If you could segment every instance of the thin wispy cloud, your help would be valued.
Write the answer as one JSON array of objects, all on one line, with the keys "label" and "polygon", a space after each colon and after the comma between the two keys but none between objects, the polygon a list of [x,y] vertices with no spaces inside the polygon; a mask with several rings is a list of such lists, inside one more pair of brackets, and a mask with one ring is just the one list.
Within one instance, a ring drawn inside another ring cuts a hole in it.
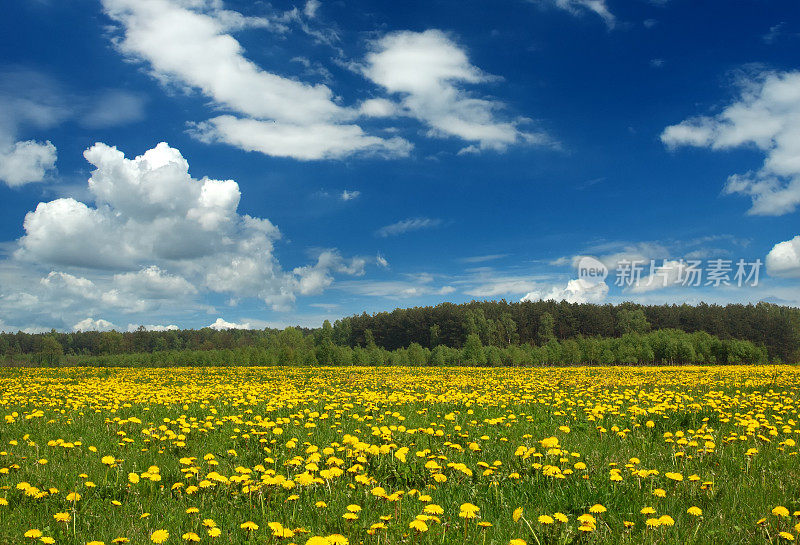
[{"label": "thin wispy cloud", "polygon": [[475,263],[481,263],[501,259],[509,256],[509,254],[491,254],[487,255],[484,255],[467,257],[457,260],[462,263],[474,264]]},{"label": "thin wispy cloud", "polygon": [[439,227],[443,223],[441,219],[435,218],[417,217],[403,220],[382,227],[375,232],[376,236],[383,238],[401,235],[410,232]]}]

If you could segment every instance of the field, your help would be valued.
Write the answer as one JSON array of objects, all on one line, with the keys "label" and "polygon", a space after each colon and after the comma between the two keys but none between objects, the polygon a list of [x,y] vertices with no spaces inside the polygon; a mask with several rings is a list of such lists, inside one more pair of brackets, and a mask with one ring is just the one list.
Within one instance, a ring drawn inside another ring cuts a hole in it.
[{"label": "field", "polygon": [[800,532],[800,463],[798,456],[800,369],[792,367],[730,367],[610,368],[571,367],[522,369],[448,368],[0,369],[0,544],[222,543],[374,544],[719,543],[789,542]]}]

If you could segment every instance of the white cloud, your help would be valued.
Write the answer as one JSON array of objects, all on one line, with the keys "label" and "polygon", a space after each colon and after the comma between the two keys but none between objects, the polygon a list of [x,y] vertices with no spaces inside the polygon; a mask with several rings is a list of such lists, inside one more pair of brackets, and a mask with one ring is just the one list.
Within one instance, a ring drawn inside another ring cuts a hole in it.
[{"label": "white cloud", "polygon": [[773,276],[796,278],[800,278],[800,235],[799,235],[788,241],[781,242],[775,245],[768,254],[765,261],[768,273]]},{"label": "white cloud", "polygon": [[542,2],[554,5],[559,8],[567,11],[575,15],[580,15],[586,12],[592,13],[602,18],[609,28],[614,28],[616,21],[614,15],[610,12],[606,4],[605,0],[528,0],[535,3]]},{"label": "white cloud", "polygon": [[103,319],[94,319],[90,317],[79,322],[72,327],[73,331],[110,331],[117,328],[110,322]]},{"label": "white cloud", "polygon": [[379,253],[376,257],[376,261],[377,265],[383,268],[387,268],[389,267],[389,263],[387,259]]},{"label": "white cloud", "polygon": [[[470,63],[466,53],[443,32],[432,29],[422,32],[403,31],[391,33],[372,43],[362,70],[365,76],[391,93],[400,95],[400,106],[406,114],[415,117],[429,126],[428,135],[436,137],[454,137],[477,143],[480,149],[502,150],[515,143],[548,143],[549,139],[544,134],[525,132],[518,128],[519,121],[501,121],[497,113],[505,106],[496,100],[476,97],[461,87],[465,85],[483,83],[498,79],[484,73]],[[388,115],[392,109],[386,102],[367,101],[361,109],[369,115]]]},{"label": "white cloud", "polygon": [[218,330],[233,329],[250,329],[250,322],[238,323],[228,322],[218,317],[215,322],[207,326],[207,327]]},{"label": "white cloud", "polygon": [[341,200],[346,201],[354,200],[360,196],[361,192],[357,190],[349,191],[345,189],[341,194],[340,196]]},{"label": "white cloud", "polygon": [[570,303],[600,303],[604,301],[608,293],[609,289],[608,285],[604,282],[594,282],[581,278],[569,280],[565,288],[554,286],[548,291],[533,291],[526,294],[520,301],[530,301],[545,300],[566,301]]},{"label": "white cloud", "polygon": [[303,10],[306,17],[311,18],[315,17],[319,8],[321,4],[318,0],[307,0]]},{"label": "white cloud", "polygon": [[719,115],[694,117],[665,129],[661,136],[662,142],[671,147],[686,145],[722,150],[750,146],[762,151],[766,157],[759,170],[730,175],[724,190],[728,194],[737,193],[750,196],[753,204],[748,213],[756,215],[780,215],[792,212],[800,205],[800,71],[790,72],[764,72],[740,82],[741,91],[737,100],[728,106]]},{"label": "white cloud", "polygon": [[369,117],[374,117],[378,118],[385,117],[392,117],[401,113],[401,111],[397,104],[386,99],[382,98],[373,98],[365,101],[360,105],[359,112],[363,115]]},{"label": "white cloud", "polygon": [[[335,275],[363,275],[366,259],[342,257],[335,249],[319,253],[316,264],[286,272],[273,254],[273,244],[282,235],[269,220],[237,213],[240,189],[234,180],[194,179],[189,173],[189,165],[178,150],[162,143],[132,160],[115,148],[99,143],[87,150],[85,156],[95,167],[88,184],[93,206],[68,197],[40,203],[24,220],[25,235],[18,240],[12,259],[1,263],[0,272],[0,301],[7,312],[47,314],[51,321],[63,321],[67,313],[76,311],[140,313],[168,308],[201,309],[196,297],[208,293],[224,293],[236,298],[259,298],[276,310],[287,310],[294,303],[296,295],[317,294],[332,283]],[[52,270],[41,281],[22,280],[23,276],[35,277],[37,267]]]},{"label": "white cloud", "polygon": [[396,137],[385,139],[367,134],[357,125],[348,124],[312,123],[305,125],[285,124],[255,119],[244,119],[229,115],[222,115],[194,125],[190,133],[204,143],[222,142],[249,151],[254,151],[277,157],[287,157],[304,160],[336,159],[355,154],[404,157],[410,153],[411,145],[406,140]]},{"label": "white cloud", "polygon": [[55,167],[57,156],[56,147],[49,141],[43,143],[30,140],[26,141],[20,141],[4,146],[0,145],[0,180],[12,187],[20,186],[28,183],[39,182],[43,180],[46,173]]},{"label": "white cloud", "polygon": [[297,286],[299,292],[303,295],[319,294],[333,283],[332,273],[336,272],[356,276],[363,276],[366,262],[363,258],[353,258],[349,260],[344,260],[339,253],[334,250],[324,250],[319,256],[315,265],[295,268],[292,272],[298,277]]},{"label": "white cloud", "polygon": [[376,231],[376,235],[383,238],[398,235],[417,230],[434,228],[442,224],[442,220],[438,219],[421,217],[410,218],[388,225],[382,227]]},{"label": "white cloud", "polygon": [[[231,20],[241,21],[228,11],[221,18],[218,3],[184,2],[176,0],[102,0],[106,13],[119,24],[122,34],[115,43],[126,56],[148,63],[154,76],[166,83],[197,89],[221,106],[245,116],[223,115],[195,125],[193,135],[206,142],[221,142],[273,156],[292,157],[304,160],[338,158],[361,152],[382,153],[386,155],[406,155],[411,145],[400,138],[384,139],[366,134],[358,125],[342,123],[355,117],[358,113],[340,105],[330,88],[322,84],[312,85],[264,70],[245,57],[243,46],[227,31],[234,30]],[[317,4],[313,1],[306,4],[306,16],[314,16]],[[290,13],[292,20],[301,17],[296,10]],[[262,26],[269,26],[269,21],[261,20]]]}]

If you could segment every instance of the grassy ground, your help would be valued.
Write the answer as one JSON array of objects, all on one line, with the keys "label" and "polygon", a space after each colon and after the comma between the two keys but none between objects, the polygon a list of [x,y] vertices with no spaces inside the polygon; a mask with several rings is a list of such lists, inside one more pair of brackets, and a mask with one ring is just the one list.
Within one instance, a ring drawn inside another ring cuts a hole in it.
[{"label": "grassy ground", "polygon": [[800,531],[800,465],[797,454],[800,368],[743,367],[475,369],[360,368],[90,369],[0,369],[0,527],[0,544],[159,543],[287,543],[521,544],[572,543],[786,543]]}]

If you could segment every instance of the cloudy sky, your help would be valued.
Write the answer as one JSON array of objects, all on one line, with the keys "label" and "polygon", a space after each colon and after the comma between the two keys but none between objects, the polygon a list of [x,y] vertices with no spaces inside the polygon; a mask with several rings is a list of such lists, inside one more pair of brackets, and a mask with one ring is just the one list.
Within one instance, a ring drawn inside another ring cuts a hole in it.
[{"label": "cloudy sky", "polygon": [[[477,299],[564,299],[575,302],[771,302],[800,305],[800,10],[795,1],[587,0],[503,0],[499,2],[314,0],[276,3],[212,0],[16,0],[5,3],[0,29],[0,330],[61,330],[308,325],[360,312]],[[579,257],[591,256],[608,269],[608,275],[586,277]],[[686,270],[693,268],[705,276],[687,283]],[[626,271],[636,270],[641,282],[625,282]]]}]

